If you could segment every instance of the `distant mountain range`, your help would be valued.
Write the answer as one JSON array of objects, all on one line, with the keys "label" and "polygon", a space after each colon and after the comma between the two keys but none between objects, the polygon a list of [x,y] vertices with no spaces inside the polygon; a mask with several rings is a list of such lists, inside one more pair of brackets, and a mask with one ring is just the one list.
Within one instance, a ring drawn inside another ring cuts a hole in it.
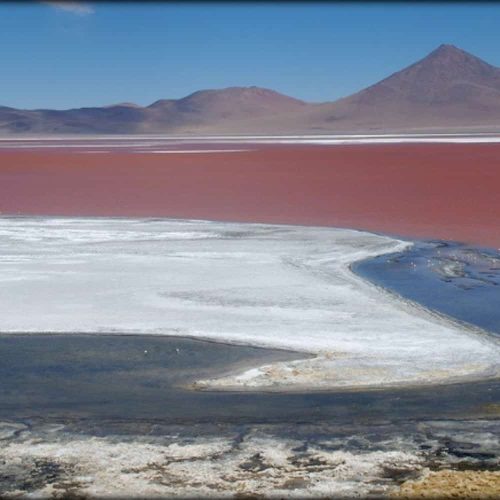
[{"label": "distant mountain range", "polygon": [[268,89],[256,87],[234,87],[217,90],[201,90],[181,99],[162,99],[146,107],[125,103],[110,106],[61,110],[22,110],[0,106],[0,135],[85,134],[214,134],[361,133],[372,133],[413,131],[500,130],[500,69],[452,45],[441,45],[422,60],[357,93],[336,101],[317,104],[305,102]]}]

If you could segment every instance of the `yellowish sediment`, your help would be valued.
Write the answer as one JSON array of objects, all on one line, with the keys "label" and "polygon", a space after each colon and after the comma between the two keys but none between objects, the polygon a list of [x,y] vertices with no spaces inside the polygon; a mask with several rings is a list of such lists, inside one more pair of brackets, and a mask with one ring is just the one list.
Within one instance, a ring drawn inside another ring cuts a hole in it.
[{"label": "yellowish sediment", "polygon": [[487,415],[492,416],[500,416],[500,404],[498,403],[489,403],[481,407]]},{"label": "yellowish sediment", "polygon": [[500,471],[464,471],[442,470],[443,471],[430,472],[420,479],[406,481],[393,496],[396,498],[417,499],[416,498],[439,499],[496,499],[500,498]]}]

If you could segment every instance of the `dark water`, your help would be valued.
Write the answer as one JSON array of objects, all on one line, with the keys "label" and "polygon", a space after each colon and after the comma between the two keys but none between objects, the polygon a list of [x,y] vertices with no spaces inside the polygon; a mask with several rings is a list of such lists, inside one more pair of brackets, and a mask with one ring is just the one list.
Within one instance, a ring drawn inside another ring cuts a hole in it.
[{"label": "dark water", "polygon": [[500,253],[493,250],[473,247],[457,243],[437,241],[417,242],[412,248],[404,252],[381,256],[358,263],[352,268],[356,273],[385,288],[393,291],[404,297],[419,303],[431,309],[479,327],[497,335],[500,335]]},{"label": "dark water", "polygon": [[23,420],[38,419],[62,421],[79,420],[89,422],[121,422],[158,421],[164,424],[241,423],[311,423],[325,421],[340,424],[358,424],[427,418],[490,415],[492,406],[499,400],[500,382],[461,384],[433,387],[431,391],[426,387],[373,391],[299,393],[205,392],[193,391],[182,386],[196,379],[216,375],[237,365],[241,367],[299,357],[295,353],[221,344],[173,337],[65,335],[0,336],[0,420]]}]

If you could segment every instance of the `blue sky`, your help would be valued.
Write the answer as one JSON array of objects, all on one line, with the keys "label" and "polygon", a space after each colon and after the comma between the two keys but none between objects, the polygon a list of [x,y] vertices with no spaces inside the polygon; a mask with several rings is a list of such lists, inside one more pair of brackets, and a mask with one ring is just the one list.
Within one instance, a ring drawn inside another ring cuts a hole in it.
[{"label": "blue sky", "polygon": [[160,3],[76,3],[65,5],[54,2],[40,2],[31,4],[5,3],[0,4],[0,45],[2,49],[2,73],[0,81],[0,105],[24,108],[63,108],[111,104],[124,101],[148,104],[160,98],[178,98],[200,89],[244,85],[255,85],[269,88],[310,101],[333,100],[356,91],[421,58],[442,43],[454,44],[500,67],[500,4],[490,3],[345,3]]}]

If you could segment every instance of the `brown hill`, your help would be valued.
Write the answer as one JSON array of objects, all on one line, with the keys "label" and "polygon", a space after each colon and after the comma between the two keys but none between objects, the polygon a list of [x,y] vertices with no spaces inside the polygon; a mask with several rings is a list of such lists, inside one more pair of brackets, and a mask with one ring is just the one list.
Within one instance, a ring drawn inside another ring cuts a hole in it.
[{"label": "brown hill", "polygon": [[274,116],[307,108],[308,105],[304,102],[271,90],[255,87],[232,87],[224,89],[199,91],[181,99],[159,100],[147,107],[142,107],[128,103],[102,107],[95,107],[64,110],[17,110],[12,108],[0,107],[0,131],[8,134],[17,133],[38,133],[42,134],[79,133],[143,133],[195,131],[199,128],[225,126],[230,130],[233,122],[239,122],[265,116]]},{"label": "brown hill", "polygon": [[23,133],[52,134],[75,133],[188,133],[201,134],[228,133],[321,133],[456,130],[500,130],[500,69],[452,45],[441,45],[422,60],[355,94],[331,103],[309,104],[271,90],[257,87],[232,87],[224,89],[199,91],[181,99],[158,100],[146,108],[126,103],[107,107],[83,108],[60,111],[48,110],[18,110],[0,106],[0,133],[8,134]]},{"label": "brown hill", "polygon": [[449,128],[487,126],[500,126],[500,69],[495,67],[468,53],[451,45],[441,45],[422,60],[355,94],[335,102],[323,105],[307,116],[307,123],[330,130],[359,131],[380,130]]},{"label": "brown hill", "polygon": [[184,98],[177,100],[159,100],[148,107],[148,117],[142,128],[142,132],[175,129],[186,131],[209,127],[226,127],[229,131],[235,122],[237,123],[262,117],[280,115],[285,113],[302,111],[309,106],[304,102],[268,89],[253,86],[251,87],[231,87],[223,89],[198,91]]}]

